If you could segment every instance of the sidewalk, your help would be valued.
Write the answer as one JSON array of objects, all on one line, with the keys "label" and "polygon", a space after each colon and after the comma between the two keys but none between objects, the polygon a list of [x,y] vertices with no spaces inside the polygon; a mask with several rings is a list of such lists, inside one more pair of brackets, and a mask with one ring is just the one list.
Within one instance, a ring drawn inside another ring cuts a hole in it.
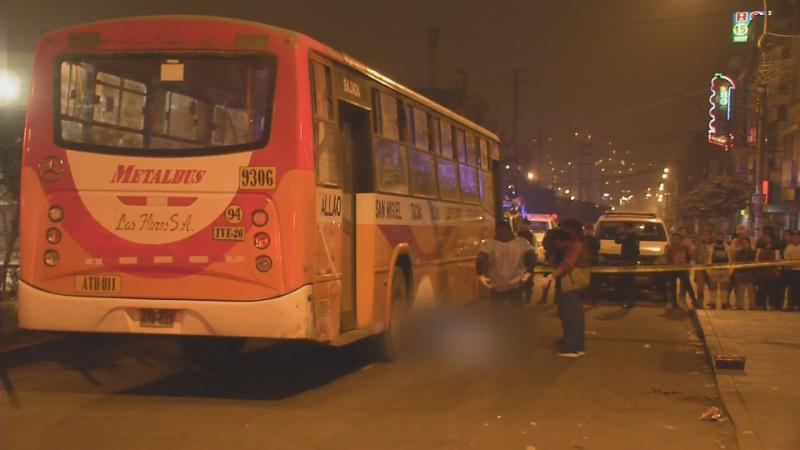
[{"label": "sidewalk", "polygon": [[741,449],[789,449],[800,448],[800,430],[797,425],[800,420],[800,314],[787,312],[699,310],[697,316],[712,363],[715,354],[732,353],[746,357],[745,370],[714,369],[721,398],[735,425],[737,436]]}]

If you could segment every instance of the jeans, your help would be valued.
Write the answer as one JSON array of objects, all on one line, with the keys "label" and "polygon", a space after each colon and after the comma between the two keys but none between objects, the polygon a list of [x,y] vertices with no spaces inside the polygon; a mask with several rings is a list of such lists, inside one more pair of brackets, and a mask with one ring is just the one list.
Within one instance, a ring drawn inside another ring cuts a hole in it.
[{"label": "jeans", "polygon": [[568,292],[557,292],[558,311],[564,332],[564,350],[568,352],[580,352],[585,350],[585,320],[583,307],[580,293],[576,291]]},{"label": "jeans", "polygon": [[709,286],[710,296],[710,300],[709,304],[715,308],[718,303],[720,308],[724,308],[728,305],[730,281],[717,281],[711,280]]},{"label": "jeans", "polygon": [[698,302],[699,307],[705,307],[705,294],[706,286],[709,285],[710,287],[710,282],[704,270],[697,270],[694,274],[694,278],[696,286],[696,294]]},{"label": "jeans", "polygon": [[521,288],[517,288],[506,291],[497,291],[493,289],[491,291],[490,297],[492,305],[500,305],[508,303],[514,306],[522,306],[523,300]]},{"label": "jeans", "polygon": [[786,270],[786,279],[788,287],[788,309],[793,310],[800,309],[800,270]]},{"label": "jeans", "polygon": [[756,284],[756,304],[761,309],[766,309],[768,305],[772,310],[781,309],[783,305],[783,298],[780,298],[779,291],[779,283],[776,281],[761,281]]},{"label": "jeans", "polygon": [[[693,305],[697,307],[697,301],[694,290],[692,288],[688,271],[681,271],[679,272],[671,272],[667,273],[667,300],[674,306],[678,306],[678,302],[679,300],[681,305],[685,305],[685,301],[687,293],[692,301]],[[676,297],[678,288],[676,283],[680,280],[680,300]]]},{"label": "jeans", "polygon": [[752,282],[742,281],[734,281],[734,288],[736,307],[739,308],[745,308],[745,291],[749,292],[751,300],[751,309],[752,307],[752,303],[755,299],[754,285]]},{"label": "jeans", "polygon": [[534,283],[534,277],[531,277],[529,280],[521,285],[520,289],[524,303],[526,304],[530,303],[531,299],[533,295]]}]

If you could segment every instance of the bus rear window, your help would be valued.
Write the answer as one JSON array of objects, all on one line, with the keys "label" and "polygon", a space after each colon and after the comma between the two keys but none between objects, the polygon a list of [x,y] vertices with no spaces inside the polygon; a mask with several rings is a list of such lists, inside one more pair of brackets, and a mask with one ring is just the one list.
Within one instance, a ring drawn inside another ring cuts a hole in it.
[{"label": "bus rear window", "polygon": [[249,56],[226,57],[214,55],[200,56],[122,55],[118,56],[91,56],[71,58],[61,62],[59,69],[57,137],[64,146],[109,152],[124,151],[136,154],[157,155],[161,153],[190,153],[196,150],[235,150],[265,145],[269,132],[275,66],[273,58]]}]

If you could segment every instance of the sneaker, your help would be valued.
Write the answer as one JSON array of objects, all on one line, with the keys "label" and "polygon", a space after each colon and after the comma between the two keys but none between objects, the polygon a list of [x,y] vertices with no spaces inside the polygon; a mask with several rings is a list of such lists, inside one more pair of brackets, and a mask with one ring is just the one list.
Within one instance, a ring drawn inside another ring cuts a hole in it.
[{"label": "sneaker", "polygon": [[563,351],[565,352],[561,352],[557,353],[558,356],[568,358],[577,358],[585,355],[585,352],[573,352]]}]

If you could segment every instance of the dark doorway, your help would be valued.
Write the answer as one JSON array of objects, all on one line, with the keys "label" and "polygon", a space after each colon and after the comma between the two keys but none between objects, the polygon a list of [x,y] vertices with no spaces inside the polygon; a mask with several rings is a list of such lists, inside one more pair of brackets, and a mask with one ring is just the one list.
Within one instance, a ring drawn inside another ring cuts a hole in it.
[{"label": "dark doorway", "polygon": [[357,292],[356,265],[356,192],[372,192],[372,164],[370,140],[369,111],[365,109],[339,101],[339,127],[343,161],[342,227],[343,231],[342,244],[342,283],[340,319],[340,331],[353,330],[356,326],[356,296]]}]

